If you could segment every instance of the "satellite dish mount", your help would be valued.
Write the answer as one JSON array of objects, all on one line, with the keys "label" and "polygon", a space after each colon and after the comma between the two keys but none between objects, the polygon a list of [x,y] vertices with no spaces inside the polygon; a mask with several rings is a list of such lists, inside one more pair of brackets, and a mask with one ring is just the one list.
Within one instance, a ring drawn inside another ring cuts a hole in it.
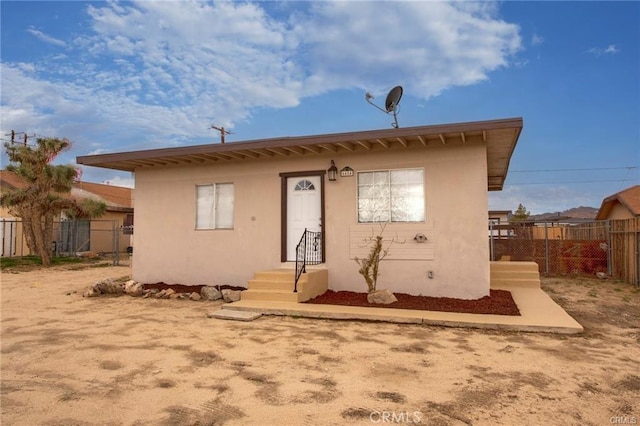
[{"label": "satellite dish mount", "polygon": [[385,109],[382,108],[375,104],[371,101],[374,97],[369,91],[365,95],[365,99],[367,102],[386,114],[393,114],[394,120],[392,124],[393,128],[398,128],[397,114],[398,112],[398,106],[403,93],[403,89],[402,86],[397,86],[391,89],[386,98],[385,103]]}]

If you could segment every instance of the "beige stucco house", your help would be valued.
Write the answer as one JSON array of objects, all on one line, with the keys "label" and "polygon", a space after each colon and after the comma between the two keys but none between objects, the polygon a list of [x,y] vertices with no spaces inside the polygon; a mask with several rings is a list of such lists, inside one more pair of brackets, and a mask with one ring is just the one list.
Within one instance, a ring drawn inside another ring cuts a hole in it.
[{"label": "beige stucco house", "polygon": [[640,217],[640,185],[635,185],[621,191],[605,198],[602,203],[600,208],[596,216],[596,220],[615,219],[629,219],[637,217]]},{"label": "beige stucco house", "polygon": [[[81,218],[73,223],[67,221],[63,215],[57,218],[54,224],[55,251],[59,253],[66,252],[67,248],[72,247],[78,252],[110,253],[114,251],[124,252],[131,244],[133,229],[133,201],[131,188],[87,182],[78,181],[73,184],[71,193],[65,196],[78,200],[89,199],[104,202],[106,206],[106,211],[99,219],[91,220]],[[31,254],[26,244],[23,233],[21,220],[13,216],[7,207],[0,207],[0,257],[24,256]],[[0,169],[0,191],[9,191],[19,188],[23,188],[27,183],[15,173]],[[70,239],[76,240],[71,244]]]},{"label": "beige stucco house", "polygon": [[[384,228],[386,240],[396,239],[382,265],[378,287],[411,294],[475,299],[489,294],[488,191],[502,190],[508,166],[523,125],[521,117],[498,120],[295,137],[106,154],[78,157],[78,164],[135,172],[136,219],[133,279],[143,282],[246,285],[258,271],[295,265],[295,247],[305,229],[322,232],[315,245],[322,258],[318,267],[327,271],[329,288],[336,290],[367,291],[354,259],[367,254],[366,239]],[[330,171],[338,171],[335,180],[330,180]]]}]

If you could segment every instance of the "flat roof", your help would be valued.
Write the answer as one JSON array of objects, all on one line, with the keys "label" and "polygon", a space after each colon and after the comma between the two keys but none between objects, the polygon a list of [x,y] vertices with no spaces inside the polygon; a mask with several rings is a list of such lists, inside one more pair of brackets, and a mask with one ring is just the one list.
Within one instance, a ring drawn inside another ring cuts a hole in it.
[{"label": "flat roof", "polygon": [[251,160],[264,160],[276,158],[289,158],[293,160],[305,157],[331,154],[380,152],[384,150],[427,149],[431,147],[481,142],[487,145],[488,190],[502,190],[510,161],[523,126],[523,118],[518,117],[503,119],[412,127],[306,136],[284,137],[234,142],[124,152],[76,157],[77,164],[132,172],[144,168],[155,168],[182,165],[211,164]]}]

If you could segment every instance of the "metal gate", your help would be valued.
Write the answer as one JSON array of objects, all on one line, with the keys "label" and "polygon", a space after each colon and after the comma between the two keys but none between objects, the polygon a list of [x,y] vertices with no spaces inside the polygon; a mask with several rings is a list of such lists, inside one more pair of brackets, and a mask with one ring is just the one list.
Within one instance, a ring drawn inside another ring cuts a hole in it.
[{"label": "metal gate", "polygon": [[91,250],[91,221],[87,220],[67,220],[59,223],[59,231],[56,238],[54,248],[56,255],[67,254],[74,254],[80,252],[86,252]]}]

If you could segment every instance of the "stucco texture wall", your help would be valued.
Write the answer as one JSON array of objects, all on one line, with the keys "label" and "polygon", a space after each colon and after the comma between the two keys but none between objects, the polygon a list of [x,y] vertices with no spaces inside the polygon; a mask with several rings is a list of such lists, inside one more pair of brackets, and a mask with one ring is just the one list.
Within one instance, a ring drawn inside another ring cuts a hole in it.
[{"label": "stucco texture wall", "polygon": [[[424,233],[430,237],[427,243],[418,243],[410,238],[399,238],[404,244],[392,244],[389,249],[390,257],[381,263],[378,287],[410,294],[475,299],[489,294],[489,256],[487,238],[488,205],[486,167],[486,152],[483,144],[450,147],[439,147],[417,152],[378,153],[367,156],[335,158],[339,169],[347,165],[358,171],[394,168],[424,168],[425,188],[426,220],[421,224],[395,224],[390,227],[392,231],[407,228],[417,231],[422,228]],[[367,290],[364,280],[358,273],[358,265],[348,255],[349,233],[352,228],[365,228],[377,233],[380,228],[375,224],[357,224],[357,179],[353,178],[341,178],[327,187],[327,259],[330,287],[335,290]],[[433,260],[409,260],[391,259],[395,251],[405,250],[423,244],[433,247]],[[428,278],[428,271],[433,271],[433,278]]]},{"label": "stucco texture wall", "polygon": [[619,202],[615,201],[611,209],[607,218],[613,220],[626,219],[630,219],[634,217],[630,210],[625,206]]},{"label": "stucco texture wall", "polygon": [[[143,168],[136,170],[136,213],[133,276],[137,281],[191,284],[225,284],[245,286],[255,271],[280,267],[281,239],[281,173],[320,170],[326,170],[333,158],[339,170],[348,165],[356,171],[354,177],[339,177],[335,183],[324,178],[326,267],[329,271],[329,288],[336,290],[367,291],[351,251],[355,231],[376,230],[378,225],[357,223],[357,172],[406,168],[424,168],[426,221],[419,223],[389,225],[389,229],[404,233],[405,244],[391,246],[389,259],[382,262],[378,287],[405,293],[473,299],[489,294],[489,256],[487,238],[487,185],[486,146],[480,142],[452,146],[431,146],[425,149],[371,151],[365,154],[346,154],[232,162],[192,167]],[[234,228],[230,230],[195,230],[195,185],[228,182],[234,183]],[[421,230],[429,240],[418,248],[410,235]],[[423,254],[404,261],[402,252],[415,252],[414,248]],[[428,271],[433,271],[433,278],[428,278]]]}]

